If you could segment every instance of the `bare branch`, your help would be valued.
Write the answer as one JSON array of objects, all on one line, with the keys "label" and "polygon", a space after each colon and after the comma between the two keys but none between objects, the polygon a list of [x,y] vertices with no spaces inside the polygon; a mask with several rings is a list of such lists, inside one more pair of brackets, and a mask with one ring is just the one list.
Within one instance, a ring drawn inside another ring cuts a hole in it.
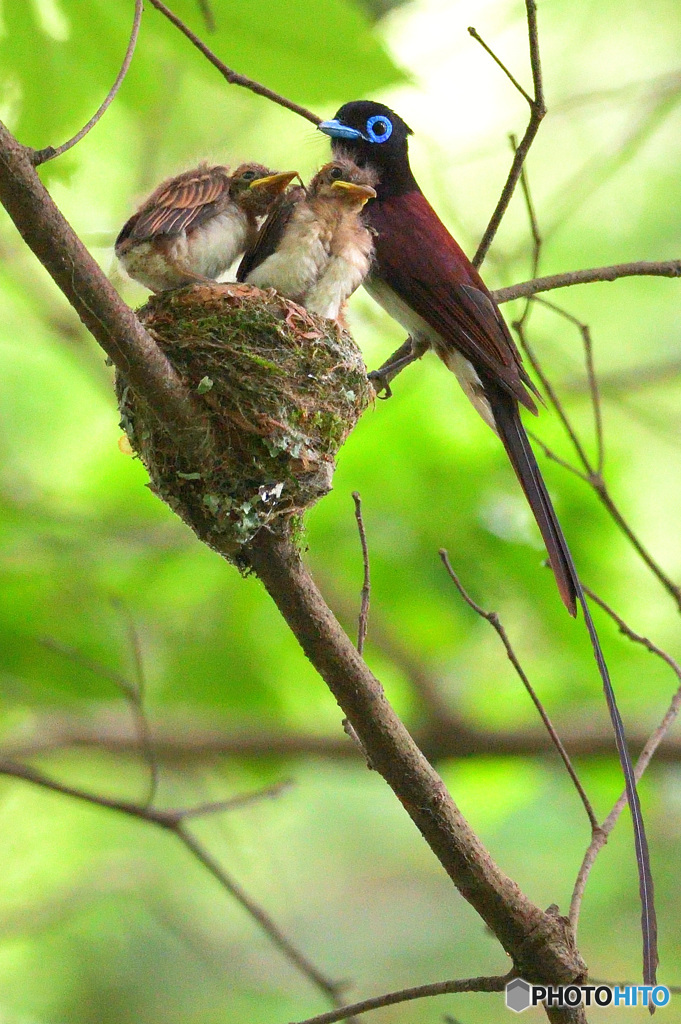
[{"label": "bare branch", "polygon": [[599,282],[611,282],[625,277],[636,276],[658,276],[672,278],[681,277],[681,260],[671,260],[667,261],[643,261],[567,272],[539,278],[494,291],[492,295],[498,304],[534,295],[538,293],[581,284]]},{"label": "bare branch", "polygon": [[298,1024],[331,1024],[371,1010],[412,1000],[449,994],[475,992],[496,993],[503,991],[507,983],[515,976],[511,973],[505,976],[481,977],[447,981],[400,990],[369,999],[298,1022]]},{"label": "bare branch", "polygon": [[533,105],[534,100],[520,84],[507,67],[480,35],[475,28],[471,26],[468,31],[472,38],[476,40],[500,68],[518,91],[526,99],[531,109]]},{"label": "bare branch", "polygon": [[265,799],[277,798],[286,790],[292,787],[293,783],[290,779],[282,781],[253,792],[240,795],[220,801],[214,801],[203,803],[192,807],[165,812],[175,817],[179,821],[186,821],[191,818],[205,817],[231,810],[240,809]]},{"label": "bare branch", "polygon": [[48,271],[90,331],[129,382],[140,392],[171,435],[179,440],[188,456],[197,458],[205,449],[209,433],[202,407],[194,396],[187,391],[170,363],[127,305],[123,302],[56,206],[37,175],[28,150],[20,144],[0,122],[0,199],[26,242]]},{"label": "bare branch", "polygon": [[[316,758],[337,761],[356,759],[356,750],[341,734],[322,735],[301,730],[256,728],[232,729],[219,727],[193,716],[188,711],[155,723],[154,736],[156,754],[162,764],[183,769],[214,764],[230,757],[243,760]],[[139,741],[136,731],[131,729],[127,715],[115,715],[108,706],[101,714],[33,715],[29,735],[19,731],[3,736],[3,755],[13,759],[31,757],[65,749],[84,748],[105,751],[118,756],[139,755]],[[445,713],[441,719],[430,719],[413,731],[414,740],[430,762],[490,756],[503,757],[543,757],[553,754],[555,747],[543,728],[521,728],[505,731],[481,729]],[[585,723],[582,716],[562,728],[561,733],[565,744],[575,758],[610,758],[613,754],[611,734],[596,727],[594,722]],[[656,756],[658,762],[677,764],[681,759],[681,738],[668,737]],[[632,750],[641,751],[649,737],[635,733],[629,737]]]},{"label": "bare branch", "polygon": [[559,456],[534,432],[526,428],[527,434],[542,450],[546,457],[577,477],[588,484],[592,484],[589,475],[583,472]]},{"label": "bare branch", "polygon": [[121,68],[107,96],[96,112],[82,129],[72,138],[57,148],[50,146],[38,151],[33,152],[31,158],[35,167],[61,155],[76,145],[99,121],[115,97],[127,73],[133,57],[138,36],[143,12],[143,0],[134,0],[135,8],[131,33],[127,48]]},{"label": "bare branch", "polygon": [[324,976],[287,938],[266,912],[233,880],[187,829],[185,823],[187,819],[243,806],[265,796],[276,795],[280,789],[272,788],[219,803],[211,803],[184,810],[160,810],[91,793],[55,780],[35,768],[2,758],[0,762],[0,775],[22,780],[63,795],[97,806],[122,813],[155,825],[173,833],[198,862],[204,866],[255,921],[282,952],[313,984],[338,1003],[340,988]]},{"label": "bare branch", "polygon": [[331,981],[314,966],[311,961],[294,946],[272,919],[258,904],[254,902],[188,830],[181,823],[174,831],[180,841],[186,848],[213,876],[219,883],[248,913],[260,926],[274,945],[278,947],[288,960],[294,964],[303,975],[337,1004],[342,986]]},{"label": "bare branch", "polygon": [[[467,728],[443,696],[441,682],[433,672],[410,647],[406,641],[402,630],[393,628],[392,624],[382,615],[380,609],[373,609],[372,615],[371,643],[404,674],[420,703],[429,728],[439,732],[442,726],[447,732],[450,724],[455,731],[465,732]],[[350,621],[355,615],[354,602],[335,588],[333,583],[324,578],[323,592],[332,590],[330,602],[344,620]],[[418,745],[428,744],[422,732]]]},{"label": "bare branch", "polygon": [[[672,670],[679,681],[679,685],[660,724],[647,741],[636,763],[635,776],[638,782],[649,765],[652,758],[681,710],[681,666],[667,653],[647,638],[634,632],[620,616],[601,598],[588,588],[584,587],[585,592],[610,616],[624,635],[664,661]],[[586,885],[591,869],[600,851],[605,844],[627,802],[626,791],[620,797],[598,831],[594,836],[586,852],[576,880],[571,901],[569,917],[573,929],[576,936],[580,908]]]},{"label": "bare branch", "polygon": [[[120,690],[128,703],[134,718],[139,744],[149,767],[150,777],[149,790],[145,806],[151,806],[156,795],[158,784],[159,767],[152,740],[151,733],[143,705],[144,676],[138,637],[132,621],[129,617],[128,624],[138,677],[137,685],[121,673],[110,669],[96,660],[84,656],[77,650],[50,637],[42,638],[39,642],[43,647],[88,670],[98,677],[111,682]],[[124,610],[119,602],[114,602],[115,607]]]},{"label": "bare branch", "polygon": [[513,321],[513,327],[517,331],[522,348],[541,383],[544,390],[555,410],[589,478],[594,475],[594,470],[583,446],[570,420],[554,387],[545,373],[528,340],[523,324],[519,321]]},{"label": "bare branch", "polygon": [[140,637],[132,615],[120,599],[115,599],[112,604],[125,616],[130,646],[132,651],[137,683],[125,692],[136,722],[141,749],[149,769],[149,786],[145,806],[152,806],[157,796],[159,781],[159,766],[152,735],[144,704],[146,688],[146,681]]},{"label": "bare branch", "polygon": [[441,549],[439,553],[446,570],[466,604],[478,615],[490,623],[502,641],[507,655],[537,710],[551,739],[559,754],[582,802],[592,828],[592,832],[598,830],[599,826],[594,810],[572,764],[569,756],[534,688],[521,665],[512,646],[507,633],[496,612],[487,612],[471,598],[463,586],[451,564],[446,550]]},{"label": "bare branch", "polygon": [[[520,183],[527,212],[530,229],[533,241],[532,264],[532,277],[536,278],[538,273],[542,242],[536,212],[532,199],[526,165],[522,166],[520,178]],[[527,298],[524,309],[519,321],[523,326],[529,316],[532,306],[532,300]],[[509,137],[513,153],[517,152],[518,144],[516,136],[512,133]]]},{"label": "bare branch", "polygon": [[[674,601],[677,607],[681,612],[681,587],[673,581],[648,551],[627,522],[614,501],[609,491],[604,478],[590,460],[573,426],[555,389],[544,371],[527,339],[526,333],[520,321],[514,321],[513,326],[517,330],[522,347],[528,358],[575,449],[585,471],[584,475],[557,456],[542,442],[538,442],[549,457],[586,480],[595,492],[613,520],[630,542],[650,570]],[[602,441],[599,453],[602,461]]]},{"label": "bare branch", "polygon": [[363,558],[363,584],[361,592],[361,605],[359,617],[357,649],[359,654],[363,654],[368,625],[368,618],[370,599],[370,569],[367,539],[362,514],[361,498],[359,492],[355,491],[352,495],[355,506],[355,515],[357,522]]},{"label": "bare branch", "polygon": [[[525,0],[527,16],[530,58],[533,80],[534,98],[530,98],[504,68],[511,79],[527,100],[530,106],[530,117],[525,133],[516,150],[509,174],[496,207],[474,256],[472,262],[475,267],[479,268],[487,254],[512,197],[520,176],[526,158],[546,111],[543,90],[535,0]],[[495,61],[503,67],[500,61],[494,56]]]},{"label": "bare branch", "polygon": [[576,326],[580,333],[583,343],[588,385],[594,418],[597,451],[596,474],[600,477],[603,473],[605,453],[600,388],[595,369],[592,338],[589,326],[563,308],[548,300],[541,298],[536,301]]},{"label": "bare branch", "polygon": [[[440,777],[424,757],[387,700],[379,681],[373,676],[329,610],[291,542],[263,528],[247,546],[249,563],[266,587],[312,664],[325,680],[357,734],[374,767],[389,784],[457,888],[490,927],[513,960],[514,967],[523,977],[547,977],[555,984],[561,978],[582,978],[585,966],[560,915],[540,910],[501,872],[461,814]],[[582,1019],[563,1009],[559,1018],[564,1021]]]},{"label": "bare branch", "polygon": [[231,69],[220,60],[200,39],[197,35],[160,0],[148,0],[151,4],[180,30],[186,37],[209,61],[222,75],[229,83],[241,86],[301,116],[316,125],[320,124],[322,119],[304,107],[291,101],[262,85],[258,82],[240,74]]}]

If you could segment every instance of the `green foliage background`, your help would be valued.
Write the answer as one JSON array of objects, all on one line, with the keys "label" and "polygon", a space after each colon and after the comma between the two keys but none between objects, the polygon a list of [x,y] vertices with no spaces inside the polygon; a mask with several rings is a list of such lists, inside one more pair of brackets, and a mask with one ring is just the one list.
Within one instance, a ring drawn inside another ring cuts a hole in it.
[{"label": "green foliage background", "polygon": [[[170,733],[293,731],[337,738],[341,715],[255,579],[244,580],[205,548],[147,490],[142,466],[121,453],[110,375],[100,353],[3,214],[0,224],[0,669],[2,734],[7,751],[32,750],[32,761],[71,783],[137,800],[146,790],[141,758],[50,744],[53,737],[84,722],[115,730],[128,722],[126,704],[112,683],[40,645],[46,635],[119,672],[134,671],[123,604],[141,632],[149,720]],[[308,516],[308,560],[351,631],[362,572],[350,491],[361,491],[372,558],[372,621],[400,641],[439,683],[444,700],[470,723],[499,732],[535,725],[535,714],[490,629],[463,606],[443,573],[436,551],[444,545],[473,596],[500,613],[528,671],[558,726],[607,731],[607,717],[582,623],[568,621],[543,562],[541,545],[500,446],[434,358],[426,358],[397,382],[394,398],[369,411],[341,454],[333,493]],[[276,1024],[320,1012],[326,1005],[171,836],[12,780],[0,781],[0,1021],[4,1024]],[[350,756],[346,761],[209,756],[165,763],[159,801],[166,806],[220,798],[290,776],[296,785],[278,800],[197,824],[197,832],[220,861],[327,973],[349,980],[351,997],[452,977],[507,970],[498,944],[451,886],[381,779]],[[506,132],[522,132],[528,111],[520,97],[465,31],[472,21],[525,84],[529,82],[523,8],[516,0],[355,5],[348,0],[212,0],[219,29],[208,42],[230,65],[330,117],[340,102],[370,94],[392,102],[414,127],[413,161],[424,188],[468,251],[474,251],[510,163]],[[555,0],[538,11],[549,114],[527,164],[542,234],[542,273],[632,260],[678,258],[681,229],[681,9],[674,0]],[[112,270],[114,235],[137,201],[163,177],[206,157],[233,164],[247,157],[308,174],[326,158],[326,142],[306,123],[226,84],[149,5],[131,72],[106,118],[74,151],[40,171],[55,198],[130,303],[142,302],[145,293]],[[583,287],[551,297],[591,326],[604,387],[607,479],[625,516],[672,576],[681,579],[678,283],[643,279]],[[26,145],[57,145],[79,128],[101,101],[117,72],[129,31],[133,3],[74,0],[4,0],[0,5],[0,114]],[[456,799],[501,866],[539,903],[566,905],[589,832],[577,798],[555,761],[487,757],[438,764]],[[544,459],[543,467],[582,575],[637,629],[679,657],[679,619],[668,599],[582,482]],[[624,817],[592,874],[582,917],[580,943],[595,977],[639,977],[638,904],[629,821]],[[642,787],[661,917],[662,981],[681,982],[678,877],[681,812],[678,765],[655,766]],[[675,681],[664,665],[628,644],[601,615],[600,628],[625,720],[636,732],[655,725],[669,701]],[[537,306],[530,335],[593,452],[579,335],[566,321]],[[523,204],[517,196],[484,269],[490,286],[506,285],[530,276],[531,242]],[[495,996],[465,996],[380,1010],[375,1020],[436,1022],[446,1009],[467,1024],[503,1017]],[[363,294],[352,300],[352,324],[370,366],[380,362],[404,336]],[[418,728],[425,713],[406,673],[370,635],[367,657],[407,724]],[[622,788],[614,758],[579,764],[586,787],[603,817]],[[661,384],[624,388],[608,382],[613,373],[673,362]],[[571,453],[553,414],[543,411],[537,430],[567,458]],[[175,0],[175,10],[205,35],[196,2]],[[644,1011],[619,1010],[617,1020],[643,1020]],[[663,1019],[681,1020],[673,1001]]]}]

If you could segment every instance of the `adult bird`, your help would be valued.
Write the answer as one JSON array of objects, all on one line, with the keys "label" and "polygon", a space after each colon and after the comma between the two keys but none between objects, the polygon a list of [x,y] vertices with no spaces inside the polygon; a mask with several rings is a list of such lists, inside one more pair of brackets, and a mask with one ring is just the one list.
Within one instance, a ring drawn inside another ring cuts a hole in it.
[{"label": "adult bird", "polygon": [[520,404],[535,414],[537,392],[522,364],[522,359],[498,308],[484,282],[420,190],[409,165],[408,138],[412,132],[402,118],[385,105],[371,101],[353,101],[342,106],[334,118],[317,126],[331,138],[334,157],[346,156],[378,175],[377,198],[366,206],[365,218],[375,237],[375,259],[365,285],[372,296],[411,334],[411,351],[383,369],[383,386],[405,365],[431,347],[456,376],[473,405],[500,437],[541,532],[562,600],[570,613],[575,616],[577,599],[582,608],[604,688],[626,784],[634,828],[641,897],[644,944],[644,978],[647,984],[654,978],[657,961],[655,915],[647,843],[623,726],[597,635],[574,563],[520,418]]},{"label": "adult bird", "polygon": [[231,174],[227,167],[202,164],[160,184],[123,227],[115,243],[115,252],[129,276],[156,292],[192,283],[212,281],[222,274],[253,241],[259,227],[275,200],[296,176],[296,172],[273,173],[258,163],[244,163]]},{"label": "adult bird", "polygon": [[253,247],[247,251],[237,271],[237,280],[263,288],[272,287],[288,298],[301,304],[309,311],[328,318],[338,319],[347,299],[360,285],[369,271],[373,250],[373,238],[360,216],[362,208],[368,200],[376,197],[374,173],[345,158],[339,158],[323,166],[306,187],[292,189],[274,206]]}]

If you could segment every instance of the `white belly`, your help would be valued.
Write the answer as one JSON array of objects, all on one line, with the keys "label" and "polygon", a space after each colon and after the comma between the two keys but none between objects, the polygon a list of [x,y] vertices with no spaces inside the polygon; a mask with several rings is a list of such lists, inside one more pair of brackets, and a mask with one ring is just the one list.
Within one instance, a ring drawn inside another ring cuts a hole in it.
[{"label": "white belly", "polygon": [[196,230],[165,240],[162,235],[153,241],[144,241],[121,253],[119,257],[127,273],[146,287],[156,292],[181,286],[192,282],[192,275],[213,279],[224,273],[245,249],[250,240],[250,229],[246,216],[238,209],[231,207],[202,225]]},{"label": "white belly", "polygon": [[249,273],[246,279],[247,283],[264,289],[272,287],[291,300],[303,303],[307,294],[328,264],[329,252],[320,235],[320,226],[312,211],[301,204],[296,210],[277,250]]},{"label": "white belly", "polygon": [[196,231],[190,231],[187,238],[178,239],[178,244],[182,242],[188,247],[191,254],[191,267],[194,272],[207,278],[216,278],[227,270],[239,255],[244,252],[249,241],[249,226],[245,214],[235,207],[231,206],[227,210],[205,223]]},{"label": "white belly", "polygon": [[484,396],[480,379],[472,363],[457,350],[445,344],[438,332],[433,328],[386,284],[378,279],[371,276],[364,281],[364,286],[371,296],[388,314],[405,328],[414,340],[422,342],[433,348],[445,364],[456,376],[464,392],[483,419],[496,432],[494,417],[488,401]]}]

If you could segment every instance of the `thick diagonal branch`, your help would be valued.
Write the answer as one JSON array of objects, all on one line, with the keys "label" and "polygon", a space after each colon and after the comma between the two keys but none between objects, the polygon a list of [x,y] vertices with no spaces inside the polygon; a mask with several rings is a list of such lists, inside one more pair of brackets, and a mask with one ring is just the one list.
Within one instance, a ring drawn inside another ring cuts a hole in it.
[{"label": "thick diagonal branch", "polygon": [[129,382],[141,393],[160,420],[188,454],[201,452],[206,439],[207,430],[199,407],[151,336],[146,332],[131,309],[123,302],[52,200],[33,167],[30,150],[22,146],[0,121],[0,199],[25,241],[63,292],[85,325]]},{"label": "thick diagonal branch", "polygon": [[378,680],[374,677],[330,611],[292,544],[262,529],[249,547],[249,560],[315,668],[322,675],[357,734],[374,767],[388,783],[461,893],[490,927],[513,960],[515,968],[526,977],[550,979],[554,983],[580,977],[585,968],[562,918],[537,908],[497,866],[461,814],[436,771],[430,765],[390,705]]}]

